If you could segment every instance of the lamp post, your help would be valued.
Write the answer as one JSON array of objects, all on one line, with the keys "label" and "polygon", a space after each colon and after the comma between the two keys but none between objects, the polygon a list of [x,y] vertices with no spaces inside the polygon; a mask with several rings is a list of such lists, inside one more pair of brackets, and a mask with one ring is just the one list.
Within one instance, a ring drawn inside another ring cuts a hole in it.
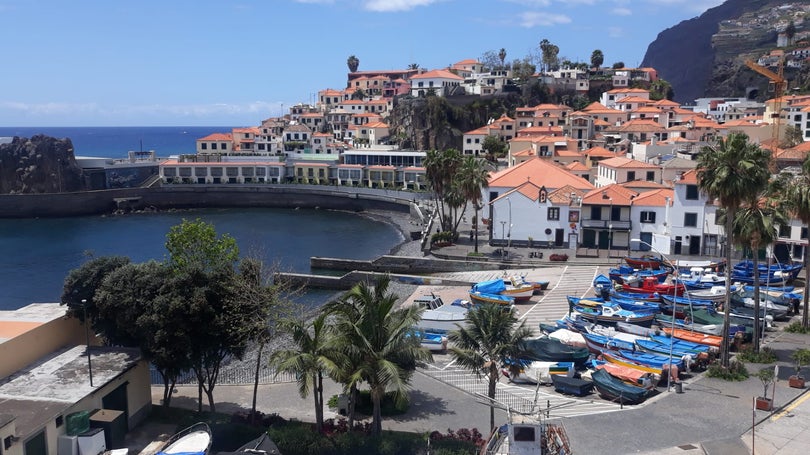
[{"label": "lamp post", "polygon": [[509,197],[505,198],[507,199],[509,209],[508,214],[508,223],[510,227],[510,228],[507,235],[507,248],[511,246],[511,233],[512,223],[511,212],[512,214],[511,205],[511,201]]},{"label": "lamp post", "polygon": [[91,361],[90,344],[89,331],[88,324],[89,326],[89,321],[87,317],[87,302],[86,298],[81,300],[83,309],[84,319],[86,338],[86,349],[88,361],[88,368],[89,374],[90,386],[93,387],[92,365]]},{"label": "lamp post", "polygon": [[608,217],[608,258],[612,257],[611,256],[612,244],[612,215],[613,203],[612,198],[609,198],[610,205]]},{"label": "lamp post", "polygon": [[[669,368],[667,374],[667,391],[671,391],[671,379],[672,359],[674,339],[674,333],[676,318],[675,311],[676,307],[676,303],[673,298],[672,315],[672,333],[670,333],[670,337]],[[670,259],[651,244],[639,239],[631,239],[631,242],[638,242],[646,245],[656,252],[675,270],[678,270]],[[690,314],[692,310],[691,299],[686,291],[684,289],[684,293],[689,301],[690,305]],[[676,287],[673,297],[677,296],[677,289]]]},{"label": "lamp post", "polygon": [[[502,226],[502,239],[505,239],[505,229],[506,221],[500,221],[500,222]],[[504,247],[503,249],[502,247],[501,254],[502,258],[503,258],[505,251]]]}]

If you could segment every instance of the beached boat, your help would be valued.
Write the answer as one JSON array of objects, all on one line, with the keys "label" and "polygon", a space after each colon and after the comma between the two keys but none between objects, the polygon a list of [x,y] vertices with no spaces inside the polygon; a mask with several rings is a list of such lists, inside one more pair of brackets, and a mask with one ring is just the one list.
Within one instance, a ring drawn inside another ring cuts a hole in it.
[{"label": "beached boat", "polygon": [[525,353],[525,357],[520,360],[537,361],[562,362],[573,362],[578,367],[582,366],[587,360],[590,354],[587,348],[567,345],[556,339],[545,337],[524,340],[520,347]]},{"label": "beached boat", "polygon": [[623,299],[627,299],[637,301],[639,300],[651,302],[661,302],[661,298],[658,293],[636,292],[625,292],[621,290],[615,290],[610,293],[608,298],[612,300],[615,298]]},{"label": "beached boat", "polygon": [[646,255],[639,257],[632,257],[628,256],[623,258],[626,264],[635,269],[658,269],[671,267],[668,262],[661,257],[658,257],[650,255]]},{"label": "beached boat", "polygon": [[673,329],[669,327],[662,327],[662,331],[674,337],[679,339],[714,347],[719,348],[722,341],[722,336],[705,334],[706,333],[695,332],[677,328]]},{"label": "beached boat", "polygon": [[538,421],[534,418],[513,418],[510,413],[509,422],[495,429],[487,441],[481,452],[482,455],[567,455],[572,453],[566,433],[561,423],[550,423],[546,420]]},{"label": "beached boat", "polygon": [[437,333],[414,329],[411,336],[417,337],[420,341],[420,346],[434,352],[444,352],[447,348],[448,339],[446,335],[442,333]]},{"label": "beached boat", "polygon": [[511,307],[514,303],[514,298],[508,296],[497,294],[489,294],[478,292],[470,291],[469,296],[473,303],[478,304],[495,304],[500,305],[506,307]]},{"label": "beached boat", "polygon": [[618,290],[625,292],[641,293],[646,294],[656,293],[660,295],[683,295],[685,287],[683,283],[659,283],[654,277],[646,277],[648,278],[635,283],[624,283]]},{"label": "beached boat", "polygon": [[651,394],[651,389],[641,387],[629,384],[622,380],[613,376],[606,369],[599,369],[591,374],[594,386],[601,396],[606,399],[624,404],[637,404],[643,402]]},{"label": "beached boat", "polygon": [[430,294],[414,299],[414,305],[426,308],[416,326],[420,330],[436,333],[445,333],[451,330],[455,330],[466,325],[466,319],[467,313],[472,304],[466,300],[458,299],[450,304],[445,303],[440,297],[434,294]]},{"label": "beached boat", "polygon": [[279,455],[280,452],[277,446],[265,432],[261,436],[245,444],[234,452],[219,452],[219,455]]},{"label": "beached boat", "polygon": [[212,440],[212,435],[210,427],[205,422],[200,422],[181,431],[169,438],[156,455],[203,455],[207,454],[210,448]]},{"label": "beached boat", "polygon": [[658,370],[658,371],[653,370],[652,372],[660,373],[663,368],[671,364],[679,368],[684,368],[684,360],[691,360],[685,358],[682,356],[672,356],[641,352],[635,351],[621,350],[617,355],[631,363],[641,366],[641,365]]},{"label": "beached boat", "polygon": [[574,377],[575,371],[575,366],[574,362],[525,361],[512,364],[505,365],[502,374],[512,382],[518,383],[541,384],[551,384],[553,380],[551,376],[558,375],[570,378]]},{"label": "beached boat", "polygon": [[[636,341],[637,352],[644,352],[666,356],[671,355],[675,357],[680,357],[689,356],[696,358],[702,354],[707,357],[708,352],[700,352],[687,348],[685,348],[676,342],[683,341],[672,338],[672,344],[664,344],[652,339],[640,339]],[[708,348],[708,346],[703,347]]]},{"label": "beached boat", "polygon": [[634,283],[651,277],[656,279],[659,283],[663,283],[669,275],[672,270],[663,268],[655,269],[636,269],[626,266],[621,266],[617,268],[611,268],[609,271],[609,278],[614,281],[621,284],[628,284],[633,285]]},{"label": "beached boat", "polygon": [[647,389],[655,388],[660,379],[660,375],[648,372],[645,372],[638,369],[611,363],[597,363],[594,368],[597,369],[604,369],[613,376],[618,378],[627,383]]},{"label": "beached boat", "polygon": [[549,281],[545,280],[532,281],[528,281],[525,276],[514,276],[504,279],[507,286],[510,284],[517,287],[527,286],[531,286],[533,290],[533,295],[538,295],[542,293],[542,291],[547,289],[550,283]]},{"label": "beached boat", "polygon": [[572,310],[579,314],[580,318],[596,323],[600,323],[614,325],[618,322],[627,322],[648,327],[653,323],[655,312],[639,312],[629,311],[621,308],[618,304],[610,302],[605,302],[597,306],[591,306],[576,304],[573,305]]},{"label": "beached boat", "polygon": [[526,288],[512,294],[507,293],[509,290],[502,279],[495,279],[476,283],[469,292],[471,299],[478,303],[486,303],[513,304],[519,298],[524,301],[529,299],[534,289]]},{"label": "beached boat", "polygon": [[576,331],[570,330],[566,328],[559,328],[548,333],[548,337],[551,338],[556,339],[565,344],[576,347],[586,347],[586,344],[582,334]]},{"label": "beached boat", "polygon": [[582,335],[586,342],[587,348],[593,353],[598,355],[602,353],[606,350],[618,351],[624,349],[629,350],[633,350],[635,347],[633,342],[618,339],[594,333],[587,333]]}]

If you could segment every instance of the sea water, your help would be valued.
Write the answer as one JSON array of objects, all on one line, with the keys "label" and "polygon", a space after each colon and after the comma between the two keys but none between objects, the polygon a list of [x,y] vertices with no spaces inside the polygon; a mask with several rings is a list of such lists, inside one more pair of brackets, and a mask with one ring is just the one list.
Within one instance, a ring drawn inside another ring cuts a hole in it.
[{"label": "sea water", "polygon": [[[96,216],[47,219],[0,219],[0,310],[16,309],[34,302],[59,302],[64,281],[70,270],[79,266],[90,257],[106,255],[120,255],[129,257],[135,262],[166,258],[165,239],[170,227],[186,219],[200,219],[213,224],[219,234],[227,233],[236,239],[242,255],[258,256],[281,271],[309,272],[309,258],[313,256],[370,259],[386,253],[404,239],[394,226],[351,213],[321,210],[265,209],[208,209],[202,210],[108,216]],[[29,137],[38,134],[72,138],[76,156],[124,157],[128,150],[139,150],[141,140],[144,150],[154,149],[159,156],[194,152],[196,139],[215,132],[230,132],[230,127],[105,127],[101,128],[8,127],[0,129],[0,136],[16,136]],[[313,304],[333,293],[309,292],[301,301]]]}]

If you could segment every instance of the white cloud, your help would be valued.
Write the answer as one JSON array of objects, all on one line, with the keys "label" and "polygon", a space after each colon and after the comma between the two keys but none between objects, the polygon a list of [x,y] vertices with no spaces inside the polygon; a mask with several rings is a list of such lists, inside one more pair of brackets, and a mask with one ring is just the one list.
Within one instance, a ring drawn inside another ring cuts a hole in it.
[{"label": "white cloud", "polygon": [[607,32],[608,36],[612,38],[619,38],[624,36],[624,32],[623,28],[619,27],[608,27]]},{"label": "white cloud", "polygon": [[525,28],[531,28],[537,26],[550,26],[560,24],[566,24],[571,22],[570,18],[564,15],[538,12],[525,12],[520,14],[519,15],[519,25]]},{"label": "white cloud", "polygon": [[612,15],[624,16],[628,16],[632,15],[632,10],[628,8],[620,7],[616,7],[611,10]]},{"label": "white cloud", "polygon": [[518,4],[528,7],[532,8],[539,7],[547,7],[552,3],[551,0],[501,0],[506,2]]},{"label": "white cloud", "polygon": [[364,9],[375,12],[389,12],[408,11],[415,8],[429,5],[435,3],[440,0],[365,0]]}]

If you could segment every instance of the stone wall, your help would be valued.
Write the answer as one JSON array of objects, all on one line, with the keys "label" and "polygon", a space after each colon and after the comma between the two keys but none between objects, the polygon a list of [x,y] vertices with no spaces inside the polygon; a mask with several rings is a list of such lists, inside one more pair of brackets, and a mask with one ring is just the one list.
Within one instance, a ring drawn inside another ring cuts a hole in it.
[{"label": "stone wall", "polygon": [[333,258],[313,257],[309,259],[311,268],[338,270],[354,270],[387,273],[410,273],[417,274],[485,270],[500,270],[508,267],[502,263],[491,263],[479,261],[471,261],[438,259],[427,257],[414,257],[392,256],[386,255],[372,261]]}]

